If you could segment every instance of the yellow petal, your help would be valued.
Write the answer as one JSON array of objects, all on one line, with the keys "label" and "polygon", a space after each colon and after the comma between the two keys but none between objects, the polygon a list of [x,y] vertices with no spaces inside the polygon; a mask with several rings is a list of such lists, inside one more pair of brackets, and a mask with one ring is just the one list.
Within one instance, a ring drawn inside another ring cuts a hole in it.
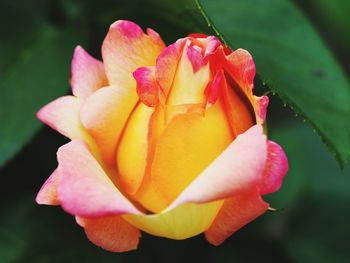
[{"label": "yellow petal", "polygon": [[205,116],[197,112],[178,115],[171,121],[159,139],[156,146],[152,165],[151,174],[152,180],[155,187],[166,199],[169,204],[228,146],[233,139],[233,135],[230,128],[224,109],[219,99],[216,104],[206,110]]},{"label": "yellow petal", "polygon": [[148,138],[150,119],[154,111],[154,108],[149,107],[140,102],[132,114],[127,123],[117,152],[117,163],[119,174],[119,178],[124,188],[129,194],[133,194],[137,191],[141,184],[144,176],[147,162],[148,144]]},{"label": "yellow petal", "polygon": [[169,211],[165,211],[161,213],[152,215],[124,215],[123,218],[131,224],[147,233],[157,236],[165,237],[175,239],[186,239],[204,232],[212,223],[222,205],[223,201],[216,201],[211,203],[201,204],[197,204],[189,203],[181,205]]}]

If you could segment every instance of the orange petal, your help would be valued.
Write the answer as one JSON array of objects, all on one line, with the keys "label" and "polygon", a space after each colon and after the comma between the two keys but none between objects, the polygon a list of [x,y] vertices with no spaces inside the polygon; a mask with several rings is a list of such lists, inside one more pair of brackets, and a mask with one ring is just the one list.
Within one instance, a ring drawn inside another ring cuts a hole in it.
[{"label": "orange petal", "polygon": [[221,87],[223,94],[223,98],[227,116],[233,132],[236,136],[243,133],[251,127],[256,123],[254,109],[252,104],[249,98],[229,75],[226,75],[225,81]]},{"label": "orange petal", "polygon": [[204,116],[197,113],[193,113],[177,115],[169,124],[160,138],[157,143],[151,173],[152,180],[157,190],[170,202],[174,200],[211,162],[226,148],[233,139],[222,105],[218,102],[207,110]]},{"label": "orange petal", "polygon": [[94,218],[90,218],[76,217],[78,224],[84,228],[87,236],[90,241],[96,245],[101,247],[106,250],[113,252],[123,252],[133,250],[137,248],[139,242],[140,232],[139,230],[131,225],[127,222],[120,216],[108,216],[106,217]]},{"label": "orange petal", "polygon": [[261,197],[258,191],[255,188],[255,191],[251,191],[247,193],[232,197],[225,200],[224,203],[214,221],[211,225],[208,230],[205,231],[205,235],[208,241],[212,244],[216,246],[220,245],[223,241],[229,237],[235,232],[245,225],[252,221],[256,218],[262,214],[267,210],[269,206]]},{"label": "orange petal", "polygon": [[90,55],[81,47],[77,46],[75,49],[72,62],[71,79],[72,92],[76,96],[81,98],[85,98],[101,87],[108,85],[108,81],[106,76],[102,62],[94,58]]}]

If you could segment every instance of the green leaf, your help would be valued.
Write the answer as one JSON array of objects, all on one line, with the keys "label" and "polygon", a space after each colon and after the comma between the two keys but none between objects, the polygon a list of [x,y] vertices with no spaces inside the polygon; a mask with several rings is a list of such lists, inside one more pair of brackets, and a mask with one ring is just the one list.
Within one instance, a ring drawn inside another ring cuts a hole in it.
[{"label": "green leaf", "polygon": [[197,0],[198,6],[208,21],[208,25],[218,32],[231,48],[241,47],[250,51],[256,63],[257,71],[262,81],[268,85],[272,91],[277,93],[295,112],[308,120],[321,136],[324,141],[336,155],[341,165],[345,164],[350,154],[350,89],[349,84],[342,70],[311,25],[295,5],[288,1],[283,0],[251,0],[241,1],[219,0],[215,1],[205,0]]},{"label": "green leaf", "polygon": [[10,65],[0,77],[1,86],[0,107],[0,121],[1,125],[0,134],[0,166],[2,165],[20,149],[31,137],[40,126],[40,122],[36,120],[35,113],[40,107],[59,96],[64,94],[69,88],[68,84],[70,63],[73,50],[75,45],[84,39],[84,34],[71,29],[65,30],[59,29],[49,26],[44,26],[37,32],[37,36],[33,44],[29,47],[22,49],[16,62]]}]

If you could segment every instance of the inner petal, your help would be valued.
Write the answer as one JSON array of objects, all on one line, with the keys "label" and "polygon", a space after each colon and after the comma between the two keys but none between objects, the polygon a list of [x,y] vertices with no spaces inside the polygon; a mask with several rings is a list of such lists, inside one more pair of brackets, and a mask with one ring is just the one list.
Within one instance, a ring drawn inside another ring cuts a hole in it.
[{"label": "inner petal", "polygon": [[218,100],[216,104],[206,110],[205,116],[196,112],[185,114],[176,115],[163,132],[156,145],[151,171],[151,178],[156,190],[164,197],[168,204],[172,202],[221,152],[225,149],[234,138],[229,125],[221,100]]},{"label": "inner petal", "polygon": [[207,84],[210,80],[211,76],[209,64],[203,65],[195,72],[193,68],[193,63],[192,63],[187,51],[191,42],[188,40],[186,44],[179,63],[176,73],[175,77],[167,102],[168,105],[191,104],[196,104],[204,102],[204,90]]}]

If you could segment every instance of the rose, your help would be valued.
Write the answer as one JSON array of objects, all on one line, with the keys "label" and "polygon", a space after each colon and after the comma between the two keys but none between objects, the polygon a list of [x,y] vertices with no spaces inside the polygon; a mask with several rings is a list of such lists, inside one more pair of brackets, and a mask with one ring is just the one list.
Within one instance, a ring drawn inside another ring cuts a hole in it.
[{"label": "rose", "polygon": [[240,228],[266,211],[269,206],[260,196],[279,190],[288,168],[287,159],[281,147],[267,139],[262,127],[265,117],[268,100],[267,96],[257,97],[252,94],[255,65],[249,53],[241,48],[232,52],[215,37],[198,34],[189,35],[166,47],[157,33],[150,29],[145,33],[134,23],[127,21],[117,21],[111,26],[102,46],[103,63],[93,58],[78,46],[73,55],[71,83],[73,96],[64,96],[43,107],[37,114],[39,119],[72,140],[60,148],[57,153],[58,167],[41,188],[36,199],[39,204],[60,205],[67,212],[74,215],[92,242],[110,251],[125,251],[133,249],[137,246],[141,230],[154,235],[177,239],[184,239],[203,232],[210,243],[218,245]]}]

